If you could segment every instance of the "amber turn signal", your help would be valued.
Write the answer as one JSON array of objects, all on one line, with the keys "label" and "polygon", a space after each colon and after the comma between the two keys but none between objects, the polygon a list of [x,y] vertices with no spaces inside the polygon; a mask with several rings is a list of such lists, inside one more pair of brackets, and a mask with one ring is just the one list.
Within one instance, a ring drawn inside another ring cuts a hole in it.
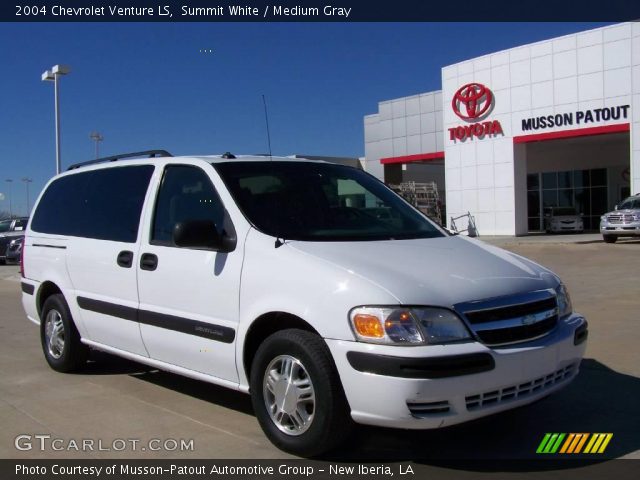
[{"label": "amber turn signal", "polygon": [[356,314],[353,318],[353,322],[356,332],[363,337],[378,338],[383,338],[385,334],[383,327],[380,322],[379,318],[373,315],[365,314]]}]

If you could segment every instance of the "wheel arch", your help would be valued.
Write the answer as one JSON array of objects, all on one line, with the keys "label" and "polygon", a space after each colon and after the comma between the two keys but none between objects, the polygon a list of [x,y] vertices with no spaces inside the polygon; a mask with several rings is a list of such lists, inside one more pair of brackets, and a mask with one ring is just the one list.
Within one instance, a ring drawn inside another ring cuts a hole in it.
[{"label": "wheel arch", "polygon": [[55,294],[63,294],[59,286],[55,283],[51,281],[45,281],[39,287],[36,299],[37,312],[39,317],[41,318],[42,310],[44,304],[49,297]]},{"label": "wheel arch", "polygon": [[260,345],[266,338],[275,333],[282,330],[295,328],[313,333],[319,336],[319,334],[308,322],[296,315],[280,311],[264,313],[254,320],[247,331],[244,339],[242,357],[244,371],[248,379],[250,378],[251,366],[256,353]]}]

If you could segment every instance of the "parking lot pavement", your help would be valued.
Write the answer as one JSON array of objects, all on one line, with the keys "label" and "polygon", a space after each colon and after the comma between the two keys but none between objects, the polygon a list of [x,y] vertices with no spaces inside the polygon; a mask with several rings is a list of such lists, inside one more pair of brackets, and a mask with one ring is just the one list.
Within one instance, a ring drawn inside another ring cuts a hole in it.
[{"label": "parking lot pavement", "polygon": [[[37,327],[26,321],[20,305],[19,282],[0,280],[0,307],[3,311],[0,340],[0,422],[3,440],[0,444],[1,458],[289,458],[267,441],[253,416],[248,396],[152,369],[103,354],[94,354],[86,371],[73,375],[60,374],[48,369],[40,351]],[[533,405],[470,423],[437,431],[406,431],[361,427],[347,446],[329,459],[412,460],[433,466],[434,472],[454,459],[515,459],[535,457],[535,449],[546,432],[610,432],[614,434],[604,456],[640,458],[640,419],[638,403],[640,396],[640,329],[637,322],[640,241],[610,245],[601,243],[561,244],[542,243],[514,244],[508,248],[552,269],[564,279],[571,293],[575,309],[587,316],[591,328],[586,358],[577,379],[566,389]],[[139,438],[144,445],[150,439],[194,439],[192,451],[97,451],[86,453],[67,451],[18,451],[14,446],[15,436],[26,433],[43,433],[65,439],[101,439],[109,446],[114,438]],[[5,269],[14,267],[0,267],[0,278],[13,277]],[[380,392],[380,401],[384,401],[384,392]]]},{"label": "parking lot pavement", "polygon": [[0,280],[8,280],[19,281],[20,276],[19,275],[19,266],[15,265],[0,265]]},{"label": "parking lot pavement", "polygon": [[[537,233],[519,237],[509,236],[480,236],[479,239],[488,243],[498,246],[524,245],[537,244],[579,244],[604,243],[600,233],[562,233],[556,234]],[[638,241],[631,238],[623,238],[618,241],[621,243],[632,241]]]}]

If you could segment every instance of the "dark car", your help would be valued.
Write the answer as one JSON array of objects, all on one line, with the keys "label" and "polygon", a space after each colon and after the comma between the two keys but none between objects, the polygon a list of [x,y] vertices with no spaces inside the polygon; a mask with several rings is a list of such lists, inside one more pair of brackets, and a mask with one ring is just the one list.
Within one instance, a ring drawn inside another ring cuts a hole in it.
[{"label": "dark car", "polygon": [[0,221],[0,265],[6,263],[7,252],[9,245],[15,238],[23,236],[28,222],[28,217],[22,217],[20,218],[8,219]]},{"label": "dark car", "polygon": [[20,258],[24,241],[24,235],[16,237],[10,242],[7,248],[5,260],[7,264],[16,264],[20,263]]}]

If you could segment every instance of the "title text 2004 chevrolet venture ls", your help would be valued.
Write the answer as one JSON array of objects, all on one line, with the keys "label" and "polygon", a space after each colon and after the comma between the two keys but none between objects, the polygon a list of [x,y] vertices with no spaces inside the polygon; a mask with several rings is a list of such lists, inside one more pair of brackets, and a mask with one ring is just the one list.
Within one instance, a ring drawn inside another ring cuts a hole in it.
[{"label": "title text 2004 chevrolet venture ls", "polygon": [[585,346],[587,322],[573,311],[568,293],[556,274],[522,257],[443,230],[369,174],[349,167],[307,160],[260,157],[171,157],[166,151],[152,151],[149,158],[114,157],[108,162],[77,166],[51,180],[38,200],[23,251],[23,302],[28,318],[39,325],[44,355],[53,369],[67,372],[83,366],[89,346],[165,370],[250,393],[256,415],[267,437],[282,450],[312,456],[336,446],[348,433],[352,422],[410,429],[428,429],[456,424],[530,403],[566,385],[577,374]]}]

